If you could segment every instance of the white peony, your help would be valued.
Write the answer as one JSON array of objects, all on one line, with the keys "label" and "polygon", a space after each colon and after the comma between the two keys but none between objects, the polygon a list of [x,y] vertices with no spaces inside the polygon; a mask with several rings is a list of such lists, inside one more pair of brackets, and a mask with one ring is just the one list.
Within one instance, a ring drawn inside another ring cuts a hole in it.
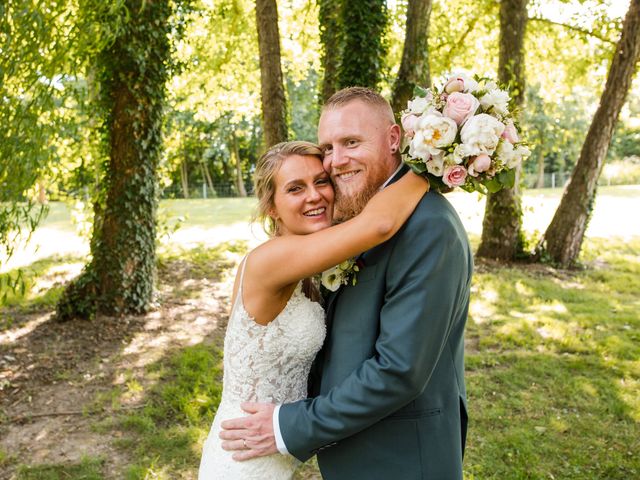
[{"label": "white peony", "polygon": [[433,108],[431,94],[426,97],[416,97],[413,99],[408,101],[408,110],[414,114],[419,115],[432,108]]},{"label": "white peony", "polygon": [[419,157],[427,160],[425,153],[432,155],[438,155],[442,148],[452,144],[456,137],[458,129],[457,125],[454,120],[443,116],[438,111],[433,113],[422,115],[417,124],[415,134],[410,146],[410,152],[412,150],[417,153]]},{"label": "white peony", "polygon": [[428,160],[431,158],[430,147],[425,143],[421,132],[414,132],[414,135],[409,144],[409,156],[412,158],[420,159],[426,162]]},{"label": "white peony", "polygon": [[476,154],[485,153],[489,155],[493,154],[499,142],[501,136],[506,126],[494,117],[485,113],[472,116],[463,126],[461,130],[461,137],[462,143],[468,146],[464,148],[472,149]]},{"label": "white peony", "polygon": [[486,112],[489,108],[493,107],[494,111],[502,115],[506,115],[508,112],[508,103],[510,99],[509,93],[503,90],[501,90],[496,88],[491,90],[480,98],[480,103],[482,107]]},{"label": "white peony", "polygon": [[453,72],[449,77],[447,83],[451,82],[453,80],[458,79],[462,80],[464,86],[462,91],[465,93],[472,93],[478,89],[478,83],[472,77],[465,73],[459,72]]}]

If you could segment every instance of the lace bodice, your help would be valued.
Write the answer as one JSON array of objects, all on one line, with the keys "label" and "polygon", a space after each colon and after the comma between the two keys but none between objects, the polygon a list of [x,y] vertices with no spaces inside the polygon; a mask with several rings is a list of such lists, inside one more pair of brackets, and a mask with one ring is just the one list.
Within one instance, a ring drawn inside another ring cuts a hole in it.
[{"label": "lace bodice", "polygon": [[305,398],[307,393],[307,380],[312,361],[322,345],[325,335],[324,311],[319,304],[308,299],[302,291],[300,281],[282,312],[271,322],[265,326],[256,323],[246,311],[243,302],[242,290],[243,264],[239,289],[229,320],[224,346],[224,373],[222,402],[260,401],[279,404]]}]

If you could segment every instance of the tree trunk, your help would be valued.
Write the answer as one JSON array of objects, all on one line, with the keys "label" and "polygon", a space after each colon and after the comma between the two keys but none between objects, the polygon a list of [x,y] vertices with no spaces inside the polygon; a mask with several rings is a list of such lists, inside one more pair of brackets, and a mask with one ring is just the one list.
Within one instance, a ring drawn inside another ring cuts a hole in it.
[{"label": "tree trunk", "polygon": [[387,21],[386,0],[343,0],[342,11],[342,32],[344,36],[344,43],[339,72],[338,89],[353,86],[371,87],[369,88],[376,89],[381,79],[386,49],[382,40]]},{"label": "tree trunk", "polygon": [[540,145],[538,153],[538,157],[537,161],[538,165],[538,173],[536,185],[536,188],[544,188],[544,176],[545,172],[544,155],[544,151],[542,147],[543,143],[543,139],[540,139]]},{"label": "tree trunk", "polygon": [[236,174],[236,185],[239,197],[247,197],[246,189],[244,183],[241,164],[241,159],[240,157],[237,139],[235,133],[232,133],[232,154],[235,160]]},{"label": "tree trunk", "polygon": [[108,133],[107,148],[109,157],[105,164],[104,186],[95,205],[96,217],[91,244],[92,259],[78,278],[67,287],[57,307],[57,319],[64,320],[76,317],[92,318],[97,312],[112,315],[136,314],[144,312],[152,298],[155,275],[155,254],[157,187],[157,166],[161,153],[162,112],[170,51],[168,39],[170,9],[168,0],[126,0],[127,11],[136,13],[123,19],[119,35],[101,51],[98,58],[101,101],[106,114],[105,129]]},{"label": "tree trunk", "polygon": [[181,180],[181,184],[183,192],[183,197],[188,200],[189,196],[189,188],[188,177],[187,162],[186,157],[181,163],[180,168]]},{"label": "tree trunk", "polygon": [[[523,249],[522,234],[522,218],[521,195],[519,186],[521,174],[520,165],[516,172],[516,182],[513,189],[504,189],[496,193],[488,193],[487,198],[481,242],[476,256],[503,260],[513,260]],[[498,78],[500,82],[510,86],[512,96],[516,105],[521,107],[524,102],[524,37],[527,21],[527,0],[502,0],[500,4],[500,44]]]},{"label": "tree trunk", "polygon": [[554,261],[563,266],[571,266],[578,258],[595,200],[597,185],[618,117],[633,79],[637,63],[640,59],[640,0],[631,0],[623,25],[621,36],[615,51],[598,108],[594,116],[576,164],[559,206],[539,245],[539,249],[545,252]]},{"label": "tree trunk", "polygon": [[322,58],[322,65],[324,73],[320,97],[323,105],[337,90],[339,65],[342,54],[340,31],[340,0],[319,0],[319,19],[320,39],[323,47]]},{"label": "tree trunk", "polygon": [[402,110],[407,108],[407,103],[413,96],[414,86],[419,85],[425,87],[430,86],[430,78],[428,44],[428,38],[429,24],[432,6],[432,0],[409,0],[407,9],[406,30],[401,64],[394,85],[391,104],[394,112],[397,116]]},{"label": "tree trunk", "polygon": [[261,95],[263,123],[266,147],[288,140],[287,128],[286,103],[281,65],[280,42],[276,0],[256,0],[256,18],[258,37],[261,78]]},{"label": "tree trunk", "polygon": [[215,191],[212,179],[206,163],[205,161],[202,161],[201,164],[202,169],[204,178],[206,183],[208,187],[212,193],[215,193]]}]

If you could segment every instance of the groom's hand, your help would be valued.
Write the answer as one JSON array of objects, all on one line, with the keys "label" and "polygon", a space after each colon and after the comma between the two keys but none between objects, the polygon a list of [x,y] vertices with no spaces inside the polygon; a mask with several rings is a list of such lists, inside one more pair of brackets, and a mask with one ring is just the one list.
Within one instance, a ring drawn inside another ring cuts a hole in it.
[{"label": "groom's hand", "polygon": [[255,403],[247,402],[240,405],[250,416],[223,421],[221,425],[223,429],[219,435],[222,440],[222,448],[229,451],[235,451],[232,459],[240,461],[262,456],[278,453],[273,428],[273,412],[276,405],[268,403]]}]

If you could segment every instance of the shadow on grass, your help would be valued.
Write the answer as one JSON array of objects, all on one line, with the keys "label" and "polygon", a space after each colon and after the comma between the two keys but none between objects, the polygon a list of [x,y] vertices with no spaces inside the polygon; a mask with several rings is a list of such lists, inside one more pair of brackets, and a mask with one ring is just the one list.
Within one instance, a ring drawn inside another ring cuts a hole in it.
[{"label": "shadow on grass", "polygon": [[[99,432],[107,441],[121,447],[124,456],[134,459],[126,472],[127,478],[177,478],[177,472],[193,472],[197,467],[202,440],[210,425],[219,400],[221,385],[221,349],[226,322],[224,318],[211,319],[214,323],[206,329],[209,333],[202,344],[180,348],[175,340],[182,338],[182,346],[190,337],[178,336],[163,349],[158,361],[149,363],[144,374],[144,388],[128,371],[108,366],[120,363],[135,339],[145,338],[150,330],[169,338],[179,322],[183,329],[192,323],[201,325],[199,316],[211,311],[211,303],[185,301],[197,288],[212,288],[235,263],[234,257],[246,251],[245,242],[231,242],[215,247],[168,253],[160,257],[158,264],[160,287],[167,292],[160,297],[171,307],[151,312],[148,316],[117,318],[98,316],[95,321],[73,320],[62,324],[47,319],[46,314],[31,328],[18,333],[9,326],[7,341],[0,345],[0,364],[6,357],[10,359],[9,372],[16,373],[0,386],[2,390],[0,408],[4,411],[27,411],[26,422],[30,411],[38,414],[43,405],[30,408],[31,395],[53,384],[69,382],[76,389],[95,390],[93,405],[74,405],[88,410],[86,414],[94,418]],[[81,463],[29,466],[19,464],[32,456],[22,451],[18,454],[0,453],[0,466],[11,467],[16,479],[47,478],[83,479],[103,478],[111,459],[86,458]],[[66,259],[49,259],[30,266],[43,275],[52,267],[64,263]],[[133,392],[144,407],[134,413],[122,413]],[[82,387],[85,378],[96,378],[94,370],[98,365],[100,373],[99,379]],[[177,317],[167,323],[166,312],[176,312]],[[10,425],[6,414],[0,423],[2,429]],[[116,414],[111,417],[103,415],[103,410]],[[195,313],[188,313],[194,305],[199,306]],[[52,404],[53,410],[60,410],[60,405]],[[176,289],[171,286],[188,285]],[[26,368],[30,364],[38,368]]]}]

